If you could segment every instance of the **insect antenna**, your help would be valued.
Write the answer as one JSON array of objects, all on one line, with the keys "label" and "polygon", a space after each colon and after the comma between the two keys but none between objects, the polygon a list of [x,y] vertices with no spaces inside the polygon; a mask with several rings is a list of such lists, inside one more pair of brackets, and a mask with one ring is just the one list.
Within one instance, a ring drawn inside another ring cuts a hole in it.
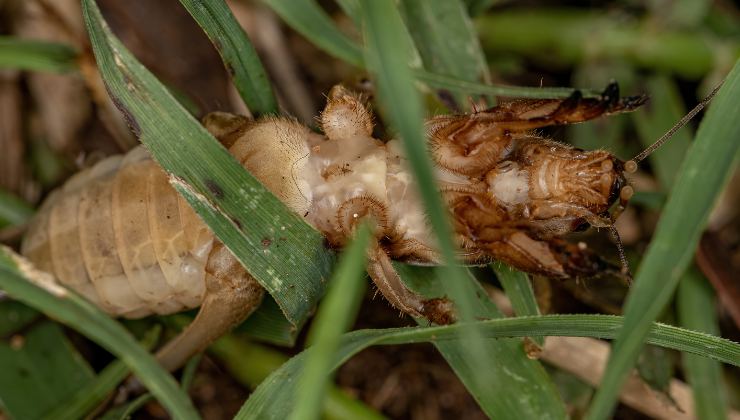
[{"label": "insect antenna", "polygon": [[625,171],[629,173],[635,172],[637,168],[637,164],[651,154],[660,147],[681,128],[687,123],[711,101],[722,85],[721,83],[713,89],[713,91],[680,120],[662,136],[656,141],[629,161],[625,162]]},{"label": "insect antenna", "polygon": [[631,283],[632,277],[629,265],[619,233],[614,225],[610,225],[609,228],[610,233],[614,242],[617,247],[621,266],[621,273],[626,276],[629,282]]}]

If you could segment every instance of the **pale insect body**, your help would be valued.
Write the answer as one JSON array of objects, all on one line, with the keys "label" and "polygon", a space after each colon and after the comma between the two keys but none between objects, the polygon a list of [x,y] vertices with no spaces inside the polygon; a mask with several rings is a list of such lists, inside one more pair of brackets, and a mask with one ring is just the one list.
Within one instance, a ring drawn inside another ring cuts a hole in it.
[{"label": "pale insect body", "polygon": [[[164,365],[172,370],[250,314],[260,303],[264,290],[214,236],[170,185],[167,177],[141,146],[122,157],[111,157],[70,179],[62,189],[53,193],[42,206],[24,242],[22,252],[36,264],[113,315],[131,317],[171,313],[201,305],[197,318],[185,331],[157,354]],[[606,114],[632,110],[646,101],[644,97],[619,98],[616,85],[610,85],[600,98],[584,99],[577,93],[564,100],[519,100],[468,115],[434,117],[426,122],[430,146],[437,168],[437,181],[455,227],[455,238],[463,261],[476,264],[498,258],[526,272],[561,278],[596,274],[608,266],[591,251],[565,241],[560,236],[588,225],[609,226],[632,194],[624,178],[625,166],[632,167],[604,151],[583,151],[535,136],[530,130],[548,125],[580,122]],[[238,161],[298,215],[322,232],[333,246],[346,244],[360,220],[371,219],[375,235],[369,254],[368,273],[378,289],[393,306],[413,316],[422,316],[438,323],[451,323],[455,317],[451,303],[445,299],[425,299],[406,288],[390,262],[395,259],[418,264],[438,264],[440,257],[415,184],[397,139],[386,143],[372,137],[373,118],[358,97],[337,85],[331,92],[320,122],[325,135],[317,134],[292,119],[271,117],[255,121],[225,113],[212,113],[203,122]]]}]

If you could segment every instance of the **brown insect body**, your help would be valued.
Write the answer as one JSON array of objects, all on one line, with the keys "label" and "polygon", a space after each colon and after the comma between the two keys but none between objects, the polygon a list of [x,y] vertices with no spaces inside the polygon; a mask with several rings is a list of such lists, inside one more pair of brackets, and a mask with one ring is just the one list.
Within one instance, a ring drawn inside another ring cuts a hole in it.
[{"label": "brown insect body", "polygon": [[[174,368],[246,316],[257,306],[264,292],[170,186],[167,177],[141,146],[122,157],[112,157],[73,177],[44,203],[24,242],[23,254],[113,315],[132,317],[169,313],[202,305],[194,324],[158,354],[167,367]],[[548,125],[579,122],[605,114],[630,110],[644,102],[642,98],[619,99],[614,84],[598,99],[582,99],[577,93],[565,100],[521,100],[469,115],[432,117],[427,123],[430,148],[438,167],[437,180],[451,213],[462,260],[475,263],[498,258],[524,271],[558,277],[595,274],[603,266],[599,257],[559,238],[586,223],[600,227],[609,223],[609,209],[623,191],[623,163],[605,151],[583,151],[535,136],[530,130]],[[230,151],[235,158],[288,206],[321,231],[334,246],[345,245],[358,221],[369,215],[375,223],[375,241],[369,256],[368,274],[389,302],[404,312],[443,324],[455,320],[451,304],[444,299],[427,300],[407,289],[391,265],[391,258],[421,264],[437,264],[440,259],[415,184],[397,139],[384,143],[372,137],[372,116],[356,96],[337,85],[332,91],[320,121],[325,137],[288,118],[267,118],[255,121],[225,113],[210,114],[203,123]]]},{"label": "brown insect body", "polygon": [[[435,117],[428,124],[433,153],[437,163],[449,171],[468,177],[472,183],[463,189],[442,183],[442,191],[450,206],[463,247],[506,262],[524,271],[556,277],[597,274],[604,266],[596,256],[565,243],[559,237],[587,226],[606,227],[611,225],[610,207],[619,199],[626,184],[624,176],[624,163],[604,150],[585,151],[537,136],[531,130],[549,125],[581,122],[601,115],[631,110],[645,102],[643,97],[619,99],[616,85],[610,85],[600,99],[584,99],[577,93],[565,100],[519,100],[469,115]],[[628,189],[623,200],[630,198]]]},{"label": "brown insect body", "polygon": [[23,242],[22,253],[43,270],[53,273],[61,283],[75,290],[112,315],[136,318],[153,314],[168,314],[201,306],[200,314],[184,334],[160,351],[159,358],[170,369],[177,368],[190,356],[248,316],[261,301],[263,289],[243,268],[170,185],[166,175],[141,145],[124,156],[112,156],[73,176],[62,188],[52,193],[40,209]]}]

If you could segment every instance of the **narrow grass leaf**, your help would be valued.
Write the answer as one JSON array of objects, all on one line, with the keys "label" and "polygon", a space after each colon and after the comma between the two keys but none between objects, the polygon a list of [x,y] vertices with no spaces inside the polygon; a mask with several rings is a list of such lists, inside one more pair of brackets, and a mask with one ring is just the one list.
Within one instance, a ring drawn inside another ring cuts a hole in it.
[{"label": "narrow grass leaf", "polygon": [[677,0],[668,7],[662,7],[658,4],[650,3],[648,7],[651,14],[662,19],[671,27],[686,28],[695,28],[701,26],[712,9],[712,1],[708,0]]},{"label": "narrow grass leaf", "polygon": [[359,67],[363,66],[362,52],[355,42],[338,30],[329,16],[312,0],[261,0],[266,4],[282,18],[287,24],[300,33],[321,49],[339,59]]},{"label": "narrow grass leaf", "polygon": [[353,20],[358,29],[360,28],[362,21],[361,10],[359,0],[335,0],[345,14]]},{"label": "narrow grass leaf", "polygon": [[20,225],[28,221],[34,213],[34,209],[26,202],[14,195],[0,189],[0,227],[8,225]]},{"label": "narrow grass leaf", "polygon": [[324,285],[334,259],[333,253],[325,247],[323,236],[292,212],[251,175],[195,120],[188,114],[153,75],[141,65],[110,31],[93,0],[83,0],[83,10],[87,27],[99,67],[113,100],[124,114],[135,133],[146,146],[156,161],[167,171],[174,186],[249,272],[265,287],[279,305],[288,320],[294,325],[301,325],[323,293]]},{"label": "narrow grass leaf", "polygon": [[39,418],[44,414],[65,401],[79,387],[84,387],[93,380],[94,373],[91,368],[66,338],[61,328],[49,320],[35,325],[29,330],[11,340],[0,343],[0,399],[6,411],[15,419]]},{"label": "narrow grass leaf", "polygon": [[[654,31],[644,20],[620,21],[606,11],[601,13],[585,9],[571,8],[546,8],[536,9],[519,7],[478,16],[475,21],[484,51],[490,56],[510,54],[531,59],[552,68],[556,66],[563,67],[578,64],[588,60],[612,60],[637,67],[677,74],[689,79],[698,79],[712,71],[717,62],[723,62],[726,49],[712,47],[712,41],[700,31],[682,30],[672,30]],[[732,51],[730,60],[737,58],[737,41],[730,41]]]},{"label": "narrow grass leaf", "polygon": [[345,248],[334,272],[325,298],[319,308],[308,335],[308,341],[315,350],[310,355],[299,380],[300,385],[296,407],[290,416],[291,420],[314,419],[319,417],[327,389],[331,378],[332,360],[343,334],[350,328],[356,317],[365,288],[365,269],[367,262],[367,248],[370,241],[370,226],[363,223],[350,244]]},{"label": "narrow grass leaf", "polygon": [[[707,420],[721,420],[727,417],[727,409],[726,391],[722,379],[721,367],[718,362],[692,354],[683,354],[683,367],[688,382],[692,389],[696,418]],[[680,282],[677,293],[677,312],[680,325],[684,328],[709,334],[719,335],[719,330],[714,292],[708,282],[694,267],[687,270]]]},{"label": "narrow grass leaf", "polygon": [[[119,359],[114,361],[109,364],[97,375],[93,381],[82,387],[77,387],[73,395],[55,408],[54,410],[43,417],[50,420],[59,419],[78,419],[85,418],[93,410],[103,402],[130,373],[130,369],[124,362]],[[140,344],[147,351],[154,347],[162,329],[158,326],[149,330],[145,335]]]},{"label": "narrow grass leaf", "polygon": [[303,324],[293,324],[287,320],[279,306],[271,296],[267,295],[263,299],[262,303],[258,309],[244,322],[237,327],[236,331],[243,333],[247,336],[262,342],[267,342],[278,346],[291,347],[295,345],[296,338]]},{"label": "narrow grass leaf", "polygon": [[[474,323],[487,338],[539,336],[574,336],[613,339],[622,327],[623,317],[604,315],[548,315],[544,316],[494,319]],[[252,394],[234,419],[282,419],[287,416],[295,402],[297,379],[310,353],[316,349],[309,348],[291,359],[270,375]],[[358,330],[344,335],[332,365],[334,369],[365,348],[376,345],[394,345],[427,342],[436,343],[451,340],[459,340],[461,332],[468,326],[455,324],[450,326],[397,328],[378,330]],[[648,343],[707,357],[740,367],[740,345],[725,339],[668,325],[652,323],[647,336]],[[500,414],[502,418],[517,418]]]},{"label": "narrow grass leaf", "polygon": [[34,40],[30,40],[7,36],[0,36],[0,68],[7,68],[34,71],[42,71],[60,73],[68,72],[77,68],[76,58],[78,53],[70,46],[63,44]]},{"label": "narrow grass leaf", "polygon": [[5,298],[0,301],[0,338],[6,338],[32,323],[40,316],[39,312],[24,304],[10,299]]},{"label": "narrow grass leaf", "polygon": [[[537,361],[525,357],[524,341],[516,339],[484,340],[484,351],[488,359],[494,361],[485,370],[488,380],[483,383],[475,383],[475,374],[482,369],[469,355],[459,341],[441,341],[434,344],[488,416],[494,418],[503,418],[517,415],[523,418],[565,418],[565,408],[561,402],[556,389],[542,365]],[[437,298],[445,296],[446,292],[442,270],[437,267],[419,267],[394,262],[394,266],[408,287],[428,298]],[[494,319],[505,317],[490,299],[485,291],[469,272],[466,280],[475,292],[475,299],[470,306],[476,319]],[[428,321],[423,318],[416,321],[421,325],[427,325]],[[542,336],[534,338],[541,341]]]},{"label": "narrow grass leaf", "polygon": [[500,262],[494,262],[491,266],[512,304],[514,311],[517,316],[525,316],[540,315],[539,309],[530,280],[527,274],[520,271],[516,270],[505,264]]},{"label": "narrow grass leaf", "polygon": [[494,5],[505,2],[507,0],[463,0],[466,6],[471,17],[472,16],[476,16],[486,11],[486,10]]},{"label": "narrow grass leaf", "polygon": [[[473,82],[490,81],[487,65],[471,21],[461,0],[404,0],[398,3],[408,29],[420,54],[425,69],[434,73],[453,77],[457,79]],[[466,98],[462,93],[455,96],[458,104],[462,109],[467,105]]]},{"label": "narrow grass leaf", "polygon": [[[283,353],[268,347],[237,337],[234,333],[221,338],[210,347],[209,351],[220,359],[225,368],[237,381],[251,389],[255,389],[262,382],[273,372],[278,370],[290,358]],[[356,420],[380,420],[385,418],[374,410],[360,401],[351,397],[335,386],[330,385],[325,402],[323,413],[324,418],[331,420],[351,419]]]},{"label": "narrow grass leaf", "polygon": [[85,335],[118,357],[129,366],[139,379],[158,399],[173,417],[183,419],[197,419],[198,415],[187,396],[181,391],[170,374],[164,370],[148,352],[139,345],[126,329],[79,295],[57,284],[52,275],[34,269],[29,262],[6,247],[1,247],[0,252],[0,287],[13,297],[45,313]]},{"label": "narrow grass leaf", "polygon": [[[305,37],[311,42],[326,52],[344,61],[359,67],[365,66],[361,47],[355,42],[345,35],[336,27],[331,19],[318,5],[314,0],[262,0],[268,5],[293,29]],[[446,89],[452,92],[472,94],[527,98],[564,98],[573,94],[574,88],[551,88],[496,85],[474,82],[431,72],[417,67],[413,72],[415,78],[433,88]],[[339,3],[348,14],[352,13],[357,19],[361,18],[359,10],[359,2],[355,0],[340,0]],[[599,96],[600,92],[588,90],[581,90],[585,97]],[[407,33],[404,28],[400,39],[408,39]],[[413,58],[408,61],[413,62]]]},{"label": "narrow grass leaf", "polygon": [[[572,88],[550,87],[528,87],[487,84],[473,82],[462,80],[452,77],[417,69],[414,72],[415,77],[420,81],[432,87],[440,89],[445,89],[455,92],[486,95],[490,95],[515,98],[565,98],[571,95],[576,89]],[[600,95],[600,92],[584,89],[579,89],[584,97],[595,97]]]},{"label": "narrow grass leaf", "polygon": [[735,122],[740,112],[740,103],[736,100],[740,95],[740,61],[737,61],[701,122],[695,141],[691,146],[657,227],[655,234],[636,276],[635,283],[628,296],[625,308],[625,325],[614,345],[602,382],[588,416],[591,420],[608,418],[616,402],[621,385],[634,364],[651,325],[667,304],[692,257],[710,211],[737,160],[740,134],[740,126]]},{"label": "narrow grass leaf", "polygon": [[99,420],[131,420],[132,415],[152,399],[152,395],[150,393],[146,393],[137,397],[133,400],[123,405],[116,406],[110,409],[97,419]]},{"label": "narrow grass leaf", "polygon": [[[421,194],[430,223],[439,240],[442,254],[448,270],[451,296],[456,303],[456,307],[461,320],[468,321],[473,319],[472,311],[469,306],[472,294],[466,286],[464,270],[455,263],[455,251],[450,239],[452,232],[436,183],[432,163],[427,150],[422,121],[423,111],[420,96],[414,85],[412,73],[407,64],[411,46],[400,42],[403,38],[404,29],[402,20],[392,0],[364,1],[360,3],[362,8],[366,65],[375,78],[380,101],[385,108],[393,127],[400,134],[404,148]],[[473,330],[469,330],[468,338],[466,342],[484,371],[487,364],[484,356],[482,343]],[[473,380],[481,385],[484,380],[483,375]]]},{"label": "narrow grass leaf", "polygon": [[[443,269],[447,294],[454,302],[459,319],[464,322],[475,319],[475,289],[467,277],[466,272],[456,261],[454,247],[451,240],[452,230],[436,184],[433,167],[428,151],[422,123],[423,111],[419,94],[415,87],[413,75],[407,64],[408,47],[401,42],[404,29],[402,20],[392,0],[361,0],[364,22],[365,55],[368,68],[375,77],[380,101],[384,105],[391,124],[399,133],[411,168],[416,180],[431,225],[439,241],[441,254],[446,265]],[[530,376],[522,373],[533,366],[519,365],[508,374],[493,379],[489,373],[497,362],[488,357],[485,344],[476,328],[470,324],[456,345],[461,355],[458,361],[472,364],[475,368],[469,371],[470,388],[485,392],[477,398],[501,401],[493,393],[504,392],[504,387],[498,388],[490,385],[507,383],[506,390],[517,396],[522,396],[523,386],[511,379],[513,375]],[[522,397],[506,403],[496,413],[502,416],[514,416],[531,410],[531,404]],[[538,417],[564,417],[564,412],[549,410]],[[548,389],[547,385],[543,384],[542,389]],[[521,352],[520,358],[527,357]],[[554,395],[554,387],[550,387]]]},{"label": "narrow grass leaf", "polygon": [[[645,108],[631,114],[631,116],[635,122],[639,137],[643,147],[648,147],[666,132],[685,115],[686,111],[675,83],[665,75],[649,77],[647,84],[647,90],[651,98],[650,102]],[[664,190],[668,191],[673,184],[689,147],[691,139],[693,135],[690,126],[685,126],[674,134],[669,141],[660,148],[658,152],[652,154],[649,158],[656,175]]]},{"label": "narrow grass leaf", "polygon": [[[495,273],[512,305],[514,312],[517,316],[527,316],[540,315],[540,313],[529,276],[526,273],[516,270],[505,264],[500,262],[495,262],[490,265]],[[544,344],[544,339],[541,337],[537,337],[533,339],[541,348]]]},{"label": "narrow grass leaf", "polygon": [[220,54],[224,64],[234,83],[240,95],[254,116],[278,113],[278,105],[270,81],[257,53],[244,30],[236,20],[229,8],[223,0],[211,0],[207,1],[193,0],[179,0],[205,32]]}]

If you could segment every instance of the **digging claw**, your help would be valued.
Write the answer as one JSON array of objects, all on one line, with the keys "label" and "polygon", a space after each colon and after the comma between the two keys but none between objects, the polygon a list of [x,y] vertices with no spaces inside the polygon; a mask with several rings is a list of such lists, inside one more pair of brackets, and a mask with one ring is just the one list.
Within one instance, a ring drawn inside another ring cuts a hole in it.
[{"label": "digging claw", "polygon": [[616,82],[612,81],[604,90],[601,95],[603,101],[607,103],[608,109],[612,109],[619,103],[620,97],[620,93],[619,86]]},{"label": "digging claw", "polygon": [[452,301],[444,298],[436,298],[434,299],[430,299],[423,302],[422,314],[433,323],[440,325],[448,325],[456,322],[456,317]]}]

